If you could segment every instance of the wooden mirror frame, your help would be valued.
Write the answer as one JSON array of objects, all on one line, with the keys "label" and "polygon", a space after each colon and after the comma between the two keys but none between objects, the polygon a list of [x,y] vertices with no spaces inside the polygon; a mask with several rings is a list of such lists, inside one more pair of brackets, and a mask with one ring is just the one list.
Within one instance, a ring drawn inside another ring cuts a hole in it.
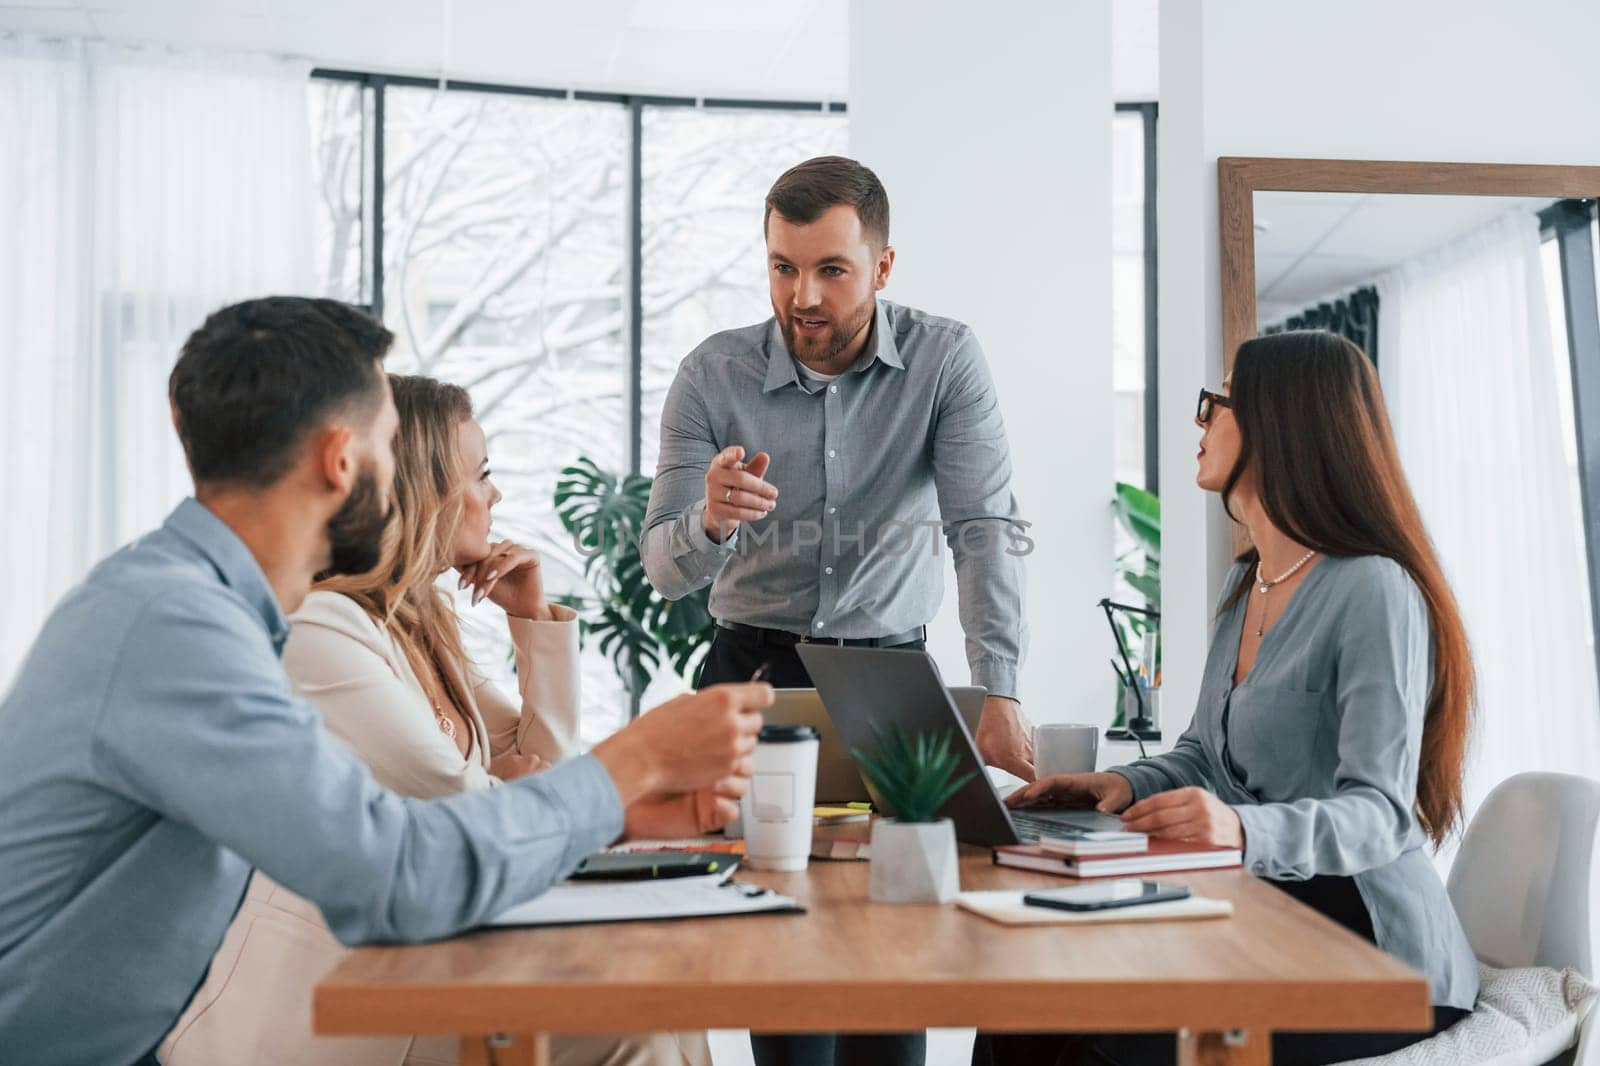
[{"label": "wooden mirror frame", "polygon": [[1238,345],[1256,335],[1255,248],[1253,196],[1258,191],[1574,198],[1600,198],[1600,166],[1443,163],[1246,157],[1219,157],[1218,178],[1223,365],[1230,372]]},{"label": "wooden mirror frame", "polygon": [[[1600,166],[1443,163],[1251,157],[1219,157],[1218,180],[1223,358],[1225,373],[1231,372],[1238,346],[1257,333],[1254,212],[1254,193],[1263,191],[1600,199]],[[1600,633],[1600,461],[1600,367],[1582,365],[1573,357],[1572,384],[1591,601],[1596,633]],[[1595,289],[1594,271],[1600,248],[1583,263],[1562,254],[1562,267],[1570,322],[1575,288]],[[1248,542],[1243,526],[1233,526],[1233,550],[1237,555]],[[1581,343],[1600,347],[1600,338],[1569,338],[1569,354]],[[1596,646],[1597,664],[1600,668],[1600,643]]]}]

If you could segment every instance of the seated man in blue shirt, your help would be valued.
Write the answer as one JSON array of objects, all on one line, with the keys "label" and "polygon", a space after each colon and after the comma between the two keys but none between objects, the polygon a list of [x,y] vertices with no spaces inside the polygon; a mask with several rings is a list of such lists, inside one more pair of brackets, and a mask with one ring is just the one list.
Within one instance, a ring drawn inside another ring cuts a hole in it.
[{"label": "seated man in blue shirt", "polygon": [[34,1065],[144,1062],[191,998],[241,899],[253,866],[320,907],[334,933],[347,943],[423,940],[451,935],[537,894],[622,833],[625,806],[648,795],[716,787],[730,807],[743,788],[769,687],[732,684],[676,700],[644,716],[585,755],[542,773],[435,801],[403,799],[377,786],[364,764],[322,728],[314,707],[295,697],[278,660],[292,613],[319,572],[359,572],[374,565],[389,512],[396,413],[380,363],[393,337],[369,317],[334,301],[274,297],[223,308],[190,337],[170,379],[170,402],[197,491],[161,527],[105,560],[51,614],[0,708],[0,856],[0,1059]]}]

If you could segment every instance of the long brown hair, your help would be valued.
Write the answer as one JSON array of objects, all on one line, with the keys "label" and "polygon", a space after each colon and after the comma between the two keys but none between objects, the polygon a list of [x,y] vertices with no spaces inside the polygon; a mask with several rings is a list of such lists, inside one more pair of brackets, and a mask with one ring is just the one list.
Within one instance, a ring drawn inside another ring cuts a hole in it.
[{"label": "long brown hair", "polygon": [[[1296,331],[1254,338],[1239,346],[1230,381],[1230,398],[1240,437],[1240,453],[1222,492],[1225,509],[1242,476],[1252,470],[1267,519],[1292,540],[1329,556],[1379,555],[1400,564],[1420,590],[1429,613],[1434,649],[1433,677],[1424,719],[1416,804],[1421,824],[1437,846],[1461,818],[1461,779],[1475,700],[1475,680],[1466,630],[1402,468],[1376,372],[1361,348],[1343,337],[1323,331]],[[1253,546],[1238,558],[1247,568],[1223,605],[1228,611],[1247,594],[1259,556]]]},{"label": "long brown hair", "polygon": [[388,376],[400,422],[395,442],[394,517],[384,534],[378,563],[366,573],[329,578],[314,586],[351,597],[390,632],[433,702],[451,699],[465,707],[467,694],[459,689],[466,658],[454,609],[434,581],[452,564],[451,550],[462,513],[459,425],[473,415],[470,398],[463,388],[421,376]]}]

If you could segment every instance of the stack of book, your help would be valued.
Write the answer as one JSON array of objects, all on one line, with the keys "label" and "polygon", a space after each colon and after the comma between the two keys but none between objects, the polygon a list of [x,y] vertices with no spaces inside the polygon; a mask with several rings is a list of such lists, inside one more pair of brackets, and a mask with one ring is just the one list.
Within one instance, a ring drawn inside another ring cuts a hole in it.
[{"label": "stack of book", "polygon": [[1207,846],[1158,838],[1152,840],[1146,834],[1109,832],[1070,831],[1041,839],[1037,844],[1002,846],[994,849],[994,863],[1000,865],[1045,872],[1083,879],[1132,876],[1241,866],[1242,854],[1238,848]]}]

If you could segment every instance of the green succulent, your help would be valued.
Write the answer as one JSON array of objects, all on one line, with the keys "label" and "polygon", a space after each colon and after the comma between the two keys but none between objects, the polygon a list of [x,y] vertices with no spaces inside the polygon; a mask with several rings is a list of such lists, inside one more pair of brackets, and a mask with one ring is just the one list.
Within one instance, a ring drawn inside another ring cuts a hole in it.
[{"label": "green succulent", "polygon": [[953,776],[960,763],[958,756],[951,751],[952,736],[948,731],[936,739],[932,733],[921,733],[911,740],[897,725],[886,735],[874,723],[871,729],[878,742],[878,751],[872,755],[852,748],[851,756],[878,791],[884,801],[896,811],[898,821],[908,823],[931,822],[945,803],[976,775],[970,772],[957,778]]}]

